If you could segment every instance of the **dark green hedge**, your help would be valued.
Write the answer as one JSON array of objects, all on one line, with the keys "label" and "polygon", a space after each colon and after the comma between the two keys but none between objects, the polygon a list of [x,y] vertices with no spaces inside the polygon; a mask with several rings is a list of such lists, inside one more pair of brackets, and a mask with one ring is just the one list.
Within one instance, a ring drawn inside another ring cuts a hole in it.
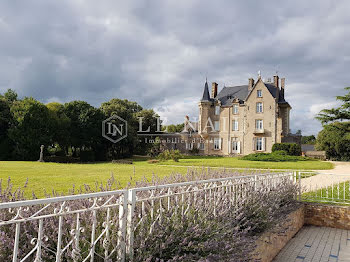
[{"label": "dark green hedge", "polygon": [[306,157],[298,156],[294,156],[288,155],[284,152],[286,151],[276,151],[272,153],[256,153],[247,155],[241,158],[242,160],[259,161],[279,162],[291,162],[302,161],[313,160],[311,159]]},{"label": "dark green hedge", "polygon": [[272,148],[272,152],[279,151],[285,151],[288,155],[293,156],[300,156],[302,151],[301,152],[301,147],[299,144],[293,143],[275,143]]}]

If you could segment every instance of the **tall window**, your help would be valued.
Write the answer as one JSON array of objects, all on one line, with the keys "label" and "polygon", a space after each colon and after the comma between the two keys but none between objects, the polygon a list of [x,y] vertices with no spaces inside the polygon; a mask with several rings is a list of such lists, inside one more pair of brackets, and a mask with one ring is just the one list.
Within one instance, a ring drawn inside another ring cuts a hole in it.
[{"label": "tall window", "polygon": [[214,138],[214,150],[220,150],[221,148],[221,138]]},{"label": "tall window", "polygon": [[263,137],[256,137],[255,140],[255,150],[258,151],[264,151],[265,149],[265,138]]},{"label": "tall window", "polygon": [[214,121],[214,125],[215,131],[219,131],[220,129],[220,122],[218,121]]},{"label": "tall window", "polygon": [[260,97],[261,99],[262,95],[262,90],[257,90],[257,97]]},{"label": "tall window", "polygon": [[238,153],[239,155],[240,151],[240,142],[235,140],[233,140],[232,143],[232,153]]},{"label": "tall window", "polygon": [[220,106],[215,106],[215,115],[220,115]]},{"label": "tall window", "polygon": [[263,120],[256,120],[256,130],[263,130]]},{"label": "tall window", "polygon": [[205,146],[205,144],[201,142],[202,143],[198,143],[198,149],[200,150],[204,150]]},{"label": "tall window", "polygon": [[239,127],[238,122],[238,120],[233,120],[232,123],[232,131],[238,131]]},{"label": "tall window", "polygon": [[233,107],[233,114],[238,114],[239,106],[236,104],[234,104]]},{"label": "tall window", "polygon": [[256,102],[256,112],[258,113],[262,113],[263,111],[263,103],[262,102],[258,102],[257,104]]},{"label": "tall window", "polygon": [[193,148],[193,143],[189,142],[186,142],[186,149],[188,150],[192,150]]}]

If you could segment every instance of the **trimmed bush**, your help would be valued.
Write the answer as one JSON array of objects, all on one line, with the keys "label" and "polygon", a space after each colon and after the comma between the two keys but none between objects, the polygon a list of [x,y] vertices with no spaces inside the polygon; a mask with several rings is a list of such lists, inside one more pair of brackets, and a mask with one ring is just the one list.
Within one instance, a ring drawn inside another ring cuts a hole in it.
[{"label": "trimmed bush", "polygon": [[117,160],[112,160],[112,163],[117,164],[133,164],[133,161],[131,160],[119,159]]},{"label": "trimmed bush", "polygon": [[44,156],[44,161],[47,162],[64,163],[81,163],[80,158],[76,158],[69,156]]},{"label": "trimmed bush", "polygon": [[301,147],[299,144],[293,143],[275,143],[272,148],[272,152],[279,151],[285,151],[288,155],[293,156],[300,156],[301,154]]},{"label": "trimmed bush", "polygon": [[311,159],[306,157],[298,156],[294,156],[288,155],[285,151],[281,150],[282,151],[276,151],[272,153],[256,153],[247,155],[241,158],[242,160],[259,161],[282,162],[291,162],[302,161],[313,160]]},{"label": "trimmed bush", "polygon": [[178,162],[182,155],[179,150],[166,150],[164,151],[158,155],[158,159],[161,161],[170,160],[174,160],[172,161]]}]

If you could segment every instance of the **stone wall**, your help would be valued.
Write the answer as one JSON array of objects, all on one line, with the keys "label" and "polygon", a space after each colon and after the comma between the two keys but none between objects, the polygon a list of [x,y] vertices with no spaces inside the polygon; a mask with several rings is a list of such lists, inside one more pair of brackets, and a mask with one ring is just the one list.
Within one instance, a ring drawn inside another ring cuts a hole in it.
[{"label": "stone wall", "polygon": [[326,152],[324,151],[306,151],[302,153],[304,154],[303,155],[307,157],[315,158],[317,159],[326,160]]},{"label": "stone wall", "polygon": [[277,225],[272,229],[262,234],[256,242],[257,246],[254,253],[256,254],[252,261],[271,262],[273,259],[288,242],[301,228],[304,224],[304,208],[303,206],[291,213],[286,217],[285,217],[281,223]]},{"label": "stone wall", "polygon": [[305,224],[320,226],[330,227],[350,230],[350,207],[342,206],[335,206],[322,204],[312,203],[305,203]]}]

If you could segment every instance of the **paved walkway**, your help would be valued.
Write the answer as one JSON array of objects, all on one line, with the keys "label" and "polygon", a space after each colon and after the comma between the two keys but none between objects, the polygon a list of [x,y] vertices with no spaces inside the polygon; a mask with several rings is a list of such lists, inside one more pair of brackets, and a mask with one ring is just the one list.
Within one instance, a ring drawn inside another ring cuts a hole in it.
[{"label": "paved walkway", "polygon": [[333,262],[350,262],[350,230],[344,230],[326,227],[304,226],[294,238],[290,240],[277,256],[274,260],[274,262],[324,262],[328,261]]},{"label": "paved walkway", "polygon": [[350,162],[331,162],[335,164],[335,168],[331,170],[317,170],[318,174],[318,175],[307,178],[302,179],[302,187],[303,187],[305,191],[311,191],[316,188],[320,188],[330,186],[331,186],[333,182],[334,184],[340,182],[349,181],[350,179]]}]

